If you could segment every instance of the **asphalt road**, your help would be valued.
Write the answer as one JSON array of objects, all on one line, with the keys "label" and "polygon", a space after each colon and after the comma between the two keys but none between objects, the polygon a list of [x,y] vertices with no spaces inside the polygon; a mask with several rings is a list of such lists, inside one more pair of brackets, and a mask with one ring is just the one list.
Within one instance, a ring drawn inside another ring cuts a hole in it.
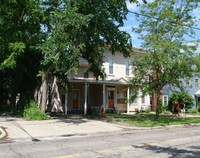
[{"label": "asphalt road", "polygon": [[105,158],[109,157],[114,158],[168,158],[200,158],[200,126],[184,126],[186,127],[163,128],[159,129],[141,130],[126,130],[118,132],[100,133],[93,135],[87,136],[73,137],[69,137],[71,136],[47,140],[43,139],[39,141],[35,141],[25,140],[21,141],[7,140],[0,141],[0,158],[23,158],[21,157],[30,158],[71,158],[75,157],[86,158]]}]

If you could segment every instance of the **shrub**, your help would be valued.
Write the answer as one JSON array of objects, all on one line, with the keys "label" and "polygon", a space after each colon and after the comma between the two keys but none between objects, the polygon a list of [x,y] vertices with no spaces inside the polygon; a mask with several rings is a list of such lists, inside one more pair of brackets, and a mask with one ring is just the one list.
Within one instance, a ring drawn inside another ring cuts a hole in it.
[{"label": "shrub", "polygon": [[145,113],[150,113],[151,109],[150,111],[150,108],[146,108],[145,111]]},{"label": "shrub", "polygon": [[195,109],[191,109],[189,112],[189,113],[194,114],[198,113],[199,112]]},{"label": "shrub", "polygon": [[43,120],[48,119],[48,115],[40,110],[38,107],[36,102],[35,101],[31,101],[30,103],[25,106],[23,114],[24,117],[32,120]]},{"label": "shrub", "polygon": [[189,94],[184,91],[178,92],[180,91],[175,91],[170,95],[169,100],[169,110],[172,111],[173,111],[174,104],[173,106],[173,104],[175,100],[177,100],[180,106],[180,102],[183,100],[186,106],[186,111],[192,107],[194,103],[194,98]]},{"label": "shrub", "polygon": [[197,107],[197,111],[200,112],[200,102]]}]

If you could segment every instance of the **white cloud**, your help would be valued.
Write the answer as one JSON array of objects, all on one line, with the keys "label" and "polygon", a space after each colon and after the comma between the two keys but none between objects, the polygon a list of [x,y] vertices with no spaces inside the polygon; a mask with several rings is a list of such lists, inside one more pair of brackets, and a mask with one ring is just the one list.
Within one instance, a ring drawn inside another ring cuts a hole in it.
[{"label": "white cloud", "polygon": [[195,17],[200,18],[200,8],[195,8],[197,9],[194,9],[192,13],[193,13]]},{"label": "white cloud", "polygon": [[128,10],[136,11],[138,8],[136,3],[133,3],[127,2],[127,6]]}]

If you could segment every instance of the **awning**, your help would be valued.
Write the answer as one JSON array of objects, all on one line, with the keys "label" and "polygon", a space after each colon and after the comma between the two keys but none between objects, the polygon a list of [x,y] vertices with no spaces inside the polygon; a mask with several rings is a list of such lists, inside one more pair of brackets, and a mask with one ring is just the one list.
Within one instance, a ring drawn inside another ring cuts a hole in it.
[{"label": "awning", "polygon": [[198,97],[200,97],[200,90],[198,90],[194,95]]}]

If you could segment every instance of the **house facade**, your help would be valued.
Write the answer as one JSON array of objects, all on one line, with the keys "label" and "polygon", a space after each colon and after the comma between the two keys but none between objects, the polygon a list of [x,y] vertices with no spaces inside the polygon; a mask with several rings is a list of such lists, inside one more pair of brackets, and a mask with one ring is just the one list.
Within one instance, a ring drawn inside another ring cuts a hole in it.
[{"label": "house facade", "polygon": [[[72,113],[86,114],[92,111],[99,110],[102,105],[107,111],[126,112],[137,111],[144,110],[150,106],[150,99],[149,95],[142,97],[142,92],[137,92],[137,97],[130,99],[131,94],[135,93],[135,90],[128,86],[129,80],[134,76],[132,73],[132,66],[131,64],[134,59],[134,54],[137,53],[141,53],[141,48],[133,48],[135,52],[128,58],[124,58],[122,53],[117,52],[113,56],[107,49],[104,53],[104,60],[103,67],[105,71],[106,77],[102,80],[96,80],[92,72],[88,72],[89,66],[86,60],[80,58],[80,66],[77,75],[72,74],[68,75],[68,79],[70,83],[70,87],[66,86],[65,90],[58,84],[59,97],[56,105],[55,106],[56,102],[52,103],[52,96],[49,96],[49,106],[47,107],[48,111],[60,111],[65,113],[66,115]],[[48,83],[51,84],[51,82]]]},{"label": "house facade", "polygon": [[[181,79],[183,86],[183,87],[187,93],[191,95],[194,99],[194,107],[193,105],[192,109],[196,109],[198,104],[200,103],[200,78],[198,76],[194,76],[194,77],[188,80],[186,79]],[[171,95],[173,91],[180,91],[179,89],[171,85],[165,85],[167,86],[163,87],[162,92],[162,98],[163,104],[168,104],[169,98],[170,94]]]}]

